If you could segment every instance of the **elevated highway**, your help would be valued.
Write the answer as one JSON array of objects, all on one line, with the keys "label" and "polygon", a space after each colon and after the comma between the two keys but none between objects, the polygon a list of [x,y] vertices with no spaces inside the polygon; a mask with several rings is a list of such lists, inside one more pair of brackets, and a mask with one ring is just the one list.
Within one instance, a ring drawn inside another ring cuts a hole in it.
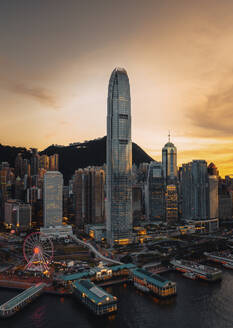
[{"label": "elevated highway", "polygon": [[122,262],[109,258],[101,254],[94,246],[87,242],[84,242],[84,241],[80,239],[75,236],[72,236],[72,239],[77,243],[85,247],[90,249],[96,256],[97,257],[106,262],[112,263],[115,264],[122,264]]}]

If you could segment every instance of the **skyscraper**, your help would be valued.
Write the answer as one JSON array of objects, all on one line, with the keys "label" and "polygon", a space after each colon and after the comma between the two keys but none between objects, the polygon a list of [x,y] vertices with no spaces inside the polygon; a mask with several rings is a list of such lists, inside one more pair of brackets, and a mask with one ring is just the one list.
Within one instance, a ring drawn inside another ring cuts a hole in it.
[{"label": "skyscraper", "polygon": [[209,208],[210,214],[209,212],[210,219],[218,218],[219,210],[218,183],[218,171],[214,163],[210,163],[207,168],[209,181]]},{"label": "skyscraper", "polygon": [[104,196],[105,174],[104,170],[100,167],[88,167],[88,168],[76,170],[75,172],[73,188],[74,193],[75,207],[75,217],[76,225],[79,226],[85,224],[95,224],[104,222],[105,218],[104,203],[105,205]]},{"label": "skyscraper", "polygon": [[54,154],[50,156],[49,157],[49,167],[50,171],[58,171],[59,169],[59,156],[58,154]]},{"label": "skyscraper", "polygon": [[44,155],[40,156],[39,163],[39,167],[44,169],[47,170],[49,169],[50,160],[49,159],[49,155],[48,157],[45,153]]},{"label": "skyscraper", "polygon": [[166,184],[171,184],[176,183],[177,177],[177,150],[174,144],[170,142],[170,132],[169,134],[169,140],[165,145],[162,150],[162,161],[164,176]]},{"label": "skyscraper", "polygon": [[44,218],[44,227],[48,227],[52,226],[54,227],[62,225],[62,221],[63,213],[62,209],[63,195],[63,177],[61,173],[57,171],[47,171],[44,176],[43,196]]},{"label": "skyscraper", "polygon": [[15,160],[15,176],[18,177],[18,175],[21,179],[23,176],[23,161],[22,154],[20,153],[18,153]]},{"label": "skyscraper", "polygon": [[33,176],[38,174],[39,167],[39,163],[40,155],[39,156],[38,152],[36,148],[31,148],[32,155],[31,160],[31,175]]},{"label": "skyscraper", "polygon": [[182,165],[181,182],[182,209],[182,215],[184,219],[199,220],[204,220],[209,219],[209,187],[207,169],[207,165],[206,161],[202,160],[194,160],[190,163]]},{"label": "skyscraper", "polygon": [[111,246],[115,243],[127,243],[131,235],[132,227],[132,152],[131,129],[131,110],[130,89],[129,80],[125,69],[119,68],[115,68],[111,75],[108,90],[108,102],[107,125],[107,170],[106,174],[107,186],[106,218],[107,241]]},{"label": "skyscraper", "polygon": [[178,198],[177,189],[176,185],[169,184],[171,185],[167,185],[166,190],[165,200],[166,208],[166,219],[167,223],[176,223],[178,219]]},{"label": "skyscraper", "polygon": [[163,172],[163,170],[161,162],[156,162],[154,161],[150,163],[150,164],[148,172],[147,181],[145,188],[145,199],[146,211],[146,215],[148,219],[157,219],[161,220],[165,218],[164,217],[165,211],[164,210],[165,190]]}]

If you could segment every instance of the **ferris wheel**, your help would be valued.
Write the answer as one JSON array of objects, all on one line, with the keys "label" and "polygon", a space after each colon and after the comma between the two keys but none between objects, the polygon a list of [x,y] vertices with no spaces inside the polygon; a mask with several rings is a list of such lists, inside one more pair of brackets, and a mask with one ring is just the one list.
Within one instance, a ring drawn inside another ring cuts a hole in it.
[{"label": "ferris wheel", "polygon": [[23,251],[24,257],[27,263],[25,270],[36,271],[42,272],[49,271],[49,267],[48,267],[51,262],[53,258],[54,252],[54,247],[52,242],[51,239],[44,234],[39,232],[33,232],[26,237],[24,241],[23,247]]}]

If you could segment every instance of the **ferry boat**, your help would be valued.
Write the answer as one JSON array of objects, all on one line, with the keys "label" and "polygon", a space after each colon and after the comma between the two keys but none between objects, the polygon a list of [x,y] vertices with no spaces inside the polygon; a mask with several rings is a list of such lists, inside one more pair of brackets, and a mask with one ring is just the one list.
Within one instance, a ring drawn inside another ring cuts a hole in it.
[{"label": "ferry boat", "polygon": [[222,253],[218,252],[212,253],[205,252],[204,254],[207,258],[208,260],[213,261],[219,263],[220,263],[225,267],[230,268],[231,266],[233,270],[233,255],[231,254]]},{"label": "ferry boat", "polygon": [[227,263],[223,264],[224,267],[230,269],[232,269],[233,271],[233,264],[229,263]]},{"label": "ferry boat", "polygon": [[183,276],[189,279],[196,280],[197,279],[197,275],[191,272],[187,272],[183,273]]},{"label": "ferry boat", "polygon": [[208,281],[214,281],[221,280],[222,275],[222,271],[216,268],[196,263],[191,261],[181,260],[173,260],[169,262],[174,266],[174,267],[177,271],[186,272],[190,272],[194,274],[195,274],[198,279],[202,279]]}]

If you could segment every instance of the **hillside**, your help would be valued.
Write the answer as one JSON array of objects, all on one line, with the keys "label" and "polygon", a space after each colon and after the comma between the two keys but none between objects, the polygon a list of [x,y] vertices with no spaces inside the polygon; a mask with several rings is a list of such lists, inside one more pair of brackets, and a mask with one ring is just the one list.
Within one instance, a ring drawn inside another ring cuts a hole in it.
[{"label": "hillside", "polygon": [[[99,166],[103,165],[106,161],[106,135],[105,137],[84,142],[74,146],[59,146],[53,145],[40,152],[40,155],[44,154],[51,155],[56,153],[59,154],[59,162],[60,170],[63,174],[66,182],[73,175],[75,170],[79,168],[83,168],[89,166]],[[30,151],[24,148],[4,146],[0,145],[0,162],[5,161],[9,162],[11,166],[15,166],[14,165],[15,158],[18,152],[22,152],[24,158],[30,158]],[[133,163],[137,164],[144,162],[149,162],[153,159],[142,150],[137,144],[133,143],[132,149],[133,155]]]}]

